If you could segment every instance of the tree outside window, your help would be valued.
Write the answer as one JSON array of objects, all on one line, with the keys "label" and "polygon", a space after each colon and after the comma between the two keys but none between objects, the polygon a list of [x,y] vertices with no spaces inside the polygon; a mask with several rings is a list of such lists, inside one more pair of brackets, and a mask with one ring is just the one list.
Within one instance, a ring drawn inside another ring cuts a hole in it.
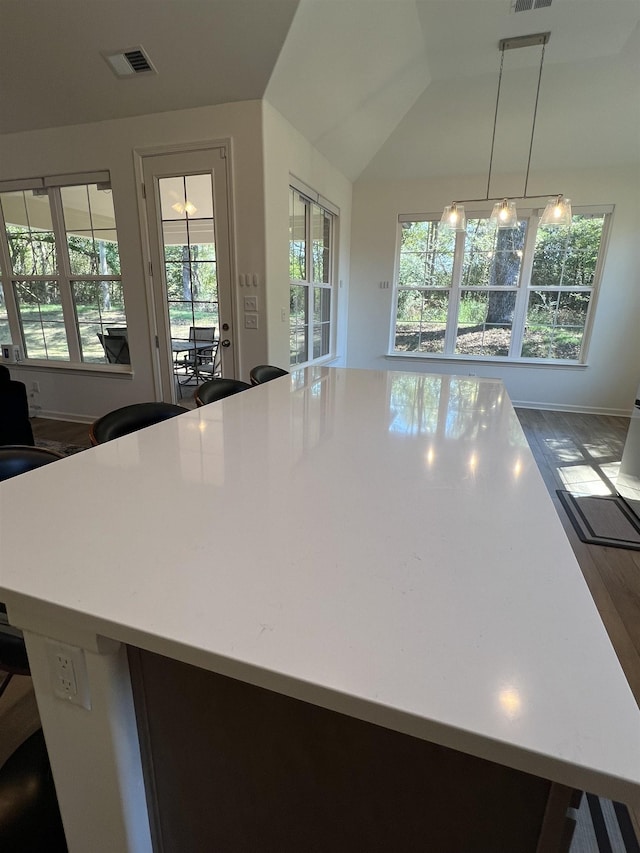
[{"label": "tree outside window", "polygon": [[290,364],[297,365],[312,362],[330,355],[332,344],[333,239],[335,216],[329,211],[291,187],[289,197],[289,255],[290,277]]},{"label": "tree outside window", "polygon": [[0,218],[4,239],[0,239],[0,264],[3,269],[5,287],[12,287],[13,299],[8,303],[4,292],[2,303],[7,313],[7,338],[21,344],[25,359],[40,359],[65,362],[105,363],[107,359],[100,338],[112,326],[127,330],[115,220],[111,190],[108,184],[88,183],[75,185],[0,192]]},{"label": "tree outside window", "polygon": [[610,214],[575,212],[571,227],[539,227],[537,215],[522,218],[513,229],[497,229],[486,216],[469,216],[465,233],[457,233],[442,227],[438,219],[412,220],[401,218],[392,352],[408,354],[582,362],[586,359],[585,343],[593,294],[597,281],[603,235]]}]

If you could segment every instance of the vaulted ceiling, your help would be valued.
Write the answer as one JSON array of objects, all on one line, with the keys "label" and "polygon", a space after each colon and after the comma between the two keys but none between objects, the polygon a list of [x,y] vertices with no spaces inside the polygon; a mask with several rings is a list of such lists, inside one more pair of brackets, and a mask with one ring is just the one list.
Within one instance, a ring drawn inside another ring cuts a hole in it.
[{"label": "vaulted ceiling", "polygon": [[[588,167],[604,163],[637,163],[640,156],[640,0],[552,0],[550,7],[514,14],[511,0],[0,0],[0,133],[6,133],[265,97],[347,177],[396,178],[486,171],[495,103],[499,63],[498,41],[505,37],[549,30],[532,162],[536,168]],[[520,170],[528,145],[540,52],[536,47],[506,53],[495,160],[500,171]],[[142,45],[159,72],[123,80],[114,77],[103,57],[103,52]]]}]

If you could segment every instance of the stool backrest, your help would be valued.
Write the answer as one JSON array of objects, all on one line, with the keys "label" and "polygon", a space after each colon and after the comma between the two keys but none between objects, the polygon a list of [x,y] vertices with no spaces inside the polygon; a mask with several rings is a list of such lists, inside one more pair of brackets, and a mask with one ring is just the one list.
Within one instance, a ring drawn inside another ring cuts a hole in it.
[{"label": "stool backrest", "polygon": [[252,385],[256,385],[279,378],[283,376],[288,375],[288,371],[272,365],[258,365],[251,369],[250,374],[250,380]]},{"label": "stool backrest", "polygon": [[92,445],[99,445],[189,411],[184,407],[164,402],[145,402],[122,407],[110,412],[93,422],[89,430],[89,435]]},{"label": "stool backrest", "polygon": [[33,446],[19,445],[6,445],[0,447],[0,482],[63,458],[63,455],[55,451]]},{"label": "stool backrest", "polygon": [[251,388],[251,385],[240,380],[220,378],[214,378],[203,383],[194,393],[194,398],[198,407],[208,404]]}]

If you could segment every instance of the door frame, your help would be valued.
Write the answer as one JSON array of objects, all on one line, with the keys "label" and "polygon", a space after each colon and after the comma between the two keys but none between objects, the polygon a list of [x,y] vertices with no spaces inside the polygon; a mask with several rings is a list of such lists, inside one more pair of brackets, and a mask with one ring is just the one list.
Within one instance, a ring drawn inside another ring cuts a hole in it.
[{"label": "door frame", "polygon": [[[237,269],[235,227],[235,211],[233,187],[232,146],[232,138],[225,138],[164,145],[137,147],[133,149],[134,165],[139,227],[144,270],[145,292],[154,391],[157,400],[163,399],[163,378],[159,352],[160,346],[151,259],[150,228],[146,207],[146,194],[144,184],[144,162],[146,157],[180,154],[198,153],[208,150],[212,151],[221,149],[225,152],[222,159],[226,182],[226,208],[228,244],[227,249],[229,262],[230,314],[231,335],[233,343],[232,352],[226,357],[231,359],[233,376],[237,376],[239,368],[238,341],[238,323],[237,290],[234,285],[237,280]],[[222,337],[222,328],[218,332]]]}]

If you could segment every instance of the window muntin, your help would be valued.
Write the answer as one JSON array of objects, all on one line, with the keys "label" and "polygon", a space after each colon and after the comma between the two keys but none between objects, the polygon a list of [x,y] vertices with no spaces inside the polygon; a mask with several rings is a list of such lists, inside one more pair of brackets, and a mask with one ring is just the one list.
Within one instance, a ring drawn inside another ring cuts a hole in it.
[{"label": "window muntin", "polygon": [[213,201],[213,186],[211,173],[160,178],[158,182],[161,208],[161,221],[169,319],[172,339],[189,339],[190,327],[203,326],[215,327],[219,333],[219,302],[217,272],[216,242]]},{"label": "window muntin", "polygon": [[21,325],[25,358],[56,360],[70,360],[66,334],[66,328],[58,281],[32,281],[14,281],[14,287]]},{"label": "window muntin", "polygon": [[572,227],[539,227],[536,237],[523,337],[522,357],[580,361],[588,318],[605,220],[605,216],[585,216],[577,214],[572,217]]},{"label": "window muntin", "polygon": [[6,343],[11,340],[11,336],[4,289],[2,281],[0,279],[0,343]]},{"label": "window muntin", "polygon": [[601,247],[608,214],[575,214],[570,228],[539,227],[536,214],[521,219],[515,229],[496,229],[486,216],[471,216],[464,233],[457,234],[441,227],[438,220],[401,221],[392,351],[398,353],[581,362],[585,360],[584,344]]},{"label": "window muntin", "polygon": [[5,215],[6,230],[12,273],[17,276],[48,276],[57,274],[56,247],[48,195],[35,194],[31,189],[4,193],[0,193],[0,203]]},{"label": "window muntin", "polygon": [[112,195],[110,191],[99,190],[96,184],[65,187],[60,190],[71,276],[81,275],[107,276],[120,274],[120,263]]},{"label": "window muntin", "polygon": [[98,335],[106,333],[110,325],[126,328],[117,235],[111,190],[103,184],[87,183],[69,186],[51,186],[47,189],[28,189],[0,193],[0,220],[6,239],[0,242],[0,263],[4,269],[5,288],[10,282],[15,298],[14,322],[8,311],[6,339],[21,343],[25,358],[61,362],[108,363]]},{"label": "window muntin", "polygon": [[295,365],[307,363],[331,354],[332,323],[333,253],[334,214],[290,187],[289,204],[289,256],[290,278],[290,364]]},{"label": "window muntin", "polygon": [[118,280],[78,280],[72,280],[72,294],[76,312],[76,320],[83,362],[92,363],[105,363],[105,352],[97,333],[104,334],[107,327],[126,329],[126,315],[124,305],[122,281]]}]

